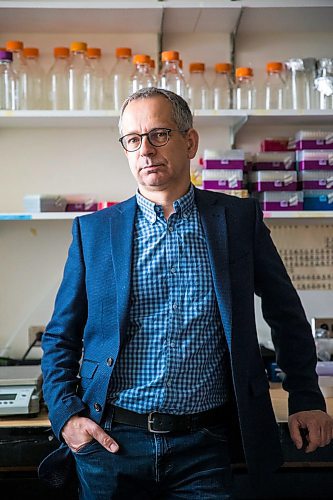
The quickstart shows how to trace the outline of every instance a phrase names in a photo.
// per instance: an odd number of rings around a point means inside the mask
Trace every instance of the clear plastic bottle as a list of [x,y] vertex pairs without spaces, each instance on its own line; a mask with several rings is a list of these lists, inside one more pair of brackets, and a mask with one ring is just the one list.
[[215,66],[215,78],[212,87],[213,109],[217,110],[224,109],[230,109],[232,104],[232,99],[233,83],[231,77],[232,65],[229,63],[216,63]]
[[123,103],[130,93],[130,82],[131,76],[133,69],[131,60],[132,52],[130,48],[124,47],[118,47],[115,52],[116,58],[116,63],[112,69],[111,74],[109,79],[111,83],[111,93],[113,97],[112,102],[112,108],[116,110],[120,110]]
[[264,109],[269,110],[281,110],[285,109],[285,99],[286,85],[283,76],[284,65],[280,62],[268,62],[266,66],[266,70],[267,74],[264,87]]
[[150,56],[142,54],[137,54],[133,56],[134,70],[131,77],[130,91],[135,92],[140,89],[146,87],[150,87],[154,86],[154,80],[151,74],[150,67]]
[[233,103],[234,109],[255,109],[256,105],[256,91],[253,80],[253,72],[252,68],[248,67],[240,67],[236,69],[236,80],[234,88],[234,94]]
[[110,109],[112,103],[108,101],[106,89],[106,73],[103,66],[101,58],[102,58],[102,53],[100,48],[87,48],[87,57],[90,63],[90,67],[86,74],[86,78],[91,80],[85,84],[89,87],[89,91],[86,104],[88,108],[93,110]]
[[286,86],[286,105],[287,109],[299,110],[304,109],[305,105],[305,74],[303,60],[298,58],[293,58],[285,61],[285,65],[287,69]]
[[69,88],[68,79],[69,57],[70,53],[68,47],[54,47],[54,57],[55,59],[53,64],[47,73],[46,80],[47,108],[54,110],[69,110]]
[[30,47],[28,48],[24,48],[23,53],[28,66],[28,76],[27,99],[27,105],[28,109],[44,109],[44,93],[45,77],[44,72],[40,64],[39,59],[39,49]]
[[72,42],[70,48],[71,56],[68,71],[69,99],[69,110],[79,110],[88,109],[87,102],[89,99],[89,88],[85,88],[87,81],[86,74],[89,67],[86,57],[87,44],[83,42]]
[[164,51],[161,56],[162,60],[162,66],[161,70],[159,74],[158,83],[159,87],[168,90],[172,91],[176,93],[185,99],[188,99],[187,93],[187,89],[186,82],[182,73],[179,67],[179,52],[175,51]]
[[13,56],[12,52],[4,50],[0,50],[0,110],[16,110],[17,108],[18,84],[18,80],[17,76],[12,67],[13,63],[12,62]]
[[12,67],[18,77],[18,99],[17,101],[18,109],[23,110],[28,109],[28,80],[29,76],[27,64],[23,54],[23,41],[11,40],[6,43],[6,50],[13,52],[13,63]]
[[324,110],[333,110],[333,59],[327,58],[320,58],[317,63],[318,71],[318,75],[315,81],[315,87],[318,97],[318,105],[319,109]]
[[190,105],[193,110],[197,109],[201,110],[206,109],[211,109],[211,98],[210,89],[204,75],[205,71],[205,64],[201,62],[192,62],[189,66],[190,77],[188,83],[188,97]]

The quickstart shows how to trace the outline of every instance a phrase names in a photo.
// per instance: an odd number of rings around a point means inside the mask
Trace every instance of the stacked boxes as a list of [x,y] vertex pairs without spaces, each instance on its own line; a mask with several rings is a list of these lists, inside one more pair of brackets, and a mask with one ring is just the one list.
[[213,150],[205,150],[203,158],[202,183],[202,187],[207,190],[222,191],[242,197],[248,196],[248,192],[245,188],[247,183],[246,172],[249,167],[249,163],[248,158],[245,152],[241,150],[230,150],[221,152]]
[[300,185],[304,193],[304,210],[333,210],[333,132],[321,131],[299,131],[296,135],[296,149],[297,147],[296,157],[297,167]]
[[[259,199],[261,206],[263,210],[302,210],[303,206],[303,195],[298,190],[295,152],[287,150],[288,145],[288,141],[283,142],[279,139],[274,142],[274,139],[268,139],[263,142],[266,150],[256,154],[254,158],[253,170],[250,175],[250,183],[252,194]],[[272,147],[273,151],[267,151],[268,147]]]

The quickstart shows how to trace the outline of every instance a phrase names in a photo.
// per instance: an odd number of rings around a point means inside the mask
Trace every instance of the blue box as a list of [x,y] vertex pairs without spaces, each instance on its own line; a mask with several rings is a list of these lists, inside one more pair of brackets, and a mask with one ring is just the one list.
[[333,190],[303,190],[304,195],[303,210],[333,211]]

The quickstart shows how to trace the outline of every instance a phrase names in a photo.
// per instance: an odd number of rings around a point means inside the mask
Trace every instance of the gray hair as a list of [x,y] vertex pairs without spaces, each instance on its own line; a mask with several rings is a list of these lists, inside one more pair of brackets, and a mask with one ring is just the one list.
[[139,90],[127,97],[122,106],[120,111],[119,126],[119,131],[122,135],[122,119],[124,111],[129,103],[135,100],[151,98],[157,96],[161,96],[167,99],[171,103],[172,109],[172,117],[176,124],[178,129],[182,131],[186,131],[193,127],[193,117],[190,109],[186,101],[179,95],[171,91],[154,87],[150,87],[148,88],[143,88]]

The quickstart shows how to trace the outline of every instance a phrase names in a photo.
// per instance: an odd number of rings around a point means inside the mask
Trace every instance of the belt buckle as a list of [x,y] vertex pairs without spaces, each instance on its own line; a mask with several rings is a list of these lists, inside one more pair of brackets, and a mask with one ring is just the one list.
[[169,433],[172,431],[170,430],[157,430],[153,429],[152,424],[154,423],[154,419],[153,415],[159,412],[153,411],[148,414],[148,431],[152,433],[164,434]]

